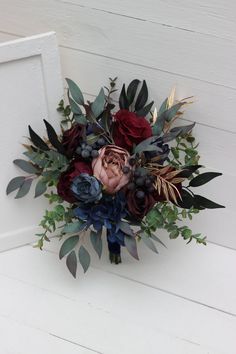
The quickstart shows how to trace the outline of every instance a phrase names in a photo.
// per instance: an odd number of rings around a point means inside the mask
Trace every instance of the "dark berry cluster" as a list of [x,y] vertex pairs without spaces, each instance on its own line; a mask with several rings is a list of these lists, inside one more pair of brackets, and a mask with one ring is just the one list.
[[153,193],[155,189],[153,185],[153,184],[155,180],[155,176],[149,174],[147,170],[143,168],[136,168],[133,174],[133,179],[131,183],[129,183],[128,188],[130,190],[137,190],[136,197],[139,199],[143,199],[147,193]]
[[94,158],[98,157],[99,153],[98,154],[98,150],[107,144],[106,140],[103,138],[99,138],[94,144],[90,145],[85,142],[82,142],[78,148],[76,149],[76,153],[85,159]]

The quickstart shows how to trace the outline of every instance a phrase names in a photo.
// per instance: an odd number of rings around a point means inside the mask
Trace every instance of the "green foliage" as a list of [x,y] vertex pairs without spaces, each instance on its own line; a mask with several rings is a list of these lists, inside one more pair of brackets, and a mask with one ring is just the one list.
[[92,111],[95,118],[98,118],[104,110],[105,104],[105,94],[103,88],[102,88],[99,93],[94,102],[92,103],[91,108]]
[[[58,204],[51,210],[46,210],[44,215],[39,225],[40,226],[44,229],[44,232],[37,234],[39,238],[38,242],[35,247],[37,247],[41,249],[43,248],[44,241],[48,241],[49,242],[48,234],[55,232],[58,227],[58,223],[59,224],[63,222],[66,224],[70,224],[71,223],[73,218],[73,214],[71,208],[65,208],[62,204]],[[45,195],[51,202],[57,202],[58,200],[53,193],[51,194],[47,194]],[[59,201],[61,202],[60,198]]]
[[68,238],[64,241],[60,249],[59,256],[60,260],[61,259],[67,254],[74,249],[77,244],[78,244],[79,240],[79,235],[75,235]]
[[12,162],[16,165],[22,170],[30,174],[37,174],[39,172],[38,169],[29,162],[21,159],[17,159]]
[[66,263],[67,267],[74,278],[76,278],[77,264],[77,259],[75,251],[73,251],[67,256]]
[[137,260],[139,260],[137,249],[137,245],[136,240],[135,238],[131,236],[125,235],[124,242],[127,249],[131,256],[133,257]]
[[176,145],[171,148],[171,152],[172,156],[169,157],[168,162],[174,167],[178,169],[180,169],[178,168],[184,169],[185,166],[198,165],[198,164],[200,157],[197,149],[199,144],[195,144],[195,138],[189,132],[189,134],[182,136],[177,137],[176,140]]
[[[201,236],[201,234],[193,234],[191,230],[186,226],[178,226],[176,222],[183,221],[183,219],[188,219],[192,220],[193,215],[198,213],[200,210],[192,208],[188,210],[178,208],[177,206],[166,203],[157,203],[155,207],[148,213],[142,224],[142,229],[147,236],[148,234],[151,238],[152,233],[159,229],[164,229],[168,232],[171,239],[174,239],[180,236],[189,243],[194,239],[197,243],[206,245],[206,238]],[[143,235],[141,232],[140,237],[141,235]]]
[[69,91],[74,101],[78,103],[80,105],[84,105],[84,100],[83,95],[80,89],[76,83],[70,79],[67,78],[66,80],[69,88]]
[[11,193],[17,189],[19,189],[23,184],[25,180],[25,177],[23,176],[19,176],[14,178],[8,183],[8,185],[6,191],[6,193],[7,195]]
[[79,257],[80,264],[82,265],[84,272],[85,273],[88,269],[90,265],[91,258],[90,255],[86,249],[82,244],[79,249],[78,255]]
[[102,252],[102,230],[100,231],[95,231],[91,230],[90,233],[90,240],[94,249],[97,254],[99,258],[101,258]]

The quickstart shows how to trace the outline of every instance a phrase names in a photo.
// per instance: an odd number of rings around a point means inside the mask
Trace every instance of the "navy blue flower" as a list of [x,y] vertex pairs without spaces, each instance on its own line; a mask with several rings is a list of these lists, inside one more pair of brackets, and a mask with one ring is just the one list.
[[71,190],[76,199],[84,203],[92,203],[97,201],[101,199],[102,197],[102,186],[100,182],[94,177],[86,173],[81,173],[81,174],[73,179],[71,186]]
[[118,242],[123,245],[124,236],[121,230],[117,229],[117,225],[121,219],[127,216],[126,205],[126,201],[123,193],[118,193],[114,196],[107,195],[103,197],[97,204],[91,205],[84,204],[76,208],[74,211],[75,216],[82,220],[86,221],[88,227],[92,225],[96,231],[100,231],[103,226],[108,229],[108,235],[112,242]]
[[107,230],[107,238],[110,243],[118,243],[120,245],[124,246],[124,238],[125,234],[119,228],[117,231],[117,227],[114,225],[112,228]]

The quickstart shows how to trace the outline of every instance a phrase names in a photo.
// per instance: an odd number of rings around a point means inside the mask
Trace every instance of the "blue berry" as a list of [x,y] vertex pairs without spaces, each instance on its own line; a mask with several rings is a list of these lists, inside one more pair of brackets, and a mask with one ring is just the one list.
[[98,156],[99,154],[97,150],[92,150],[91,155],[93,158],[99,157]]
[[139,191],[136,193],[136,197],[139,199],[144,199],[145,195],[146,194],[142,191]]
[[128,174],[130,172],[130,168],[128,166],[124,166],[122,170],[124,174]]
[[144,181],[143,177],[138,177],[140,178],[137,178],[135,182],[137,186],[143,186],[144,185]]
[[105,144],[106,142],[104,138],[99,138],[97,142],[100,146],[106,145]]
[[84,158],[88,158],[90,156],[90,152],[87,150],[83,150],[81,154],[82,157]]

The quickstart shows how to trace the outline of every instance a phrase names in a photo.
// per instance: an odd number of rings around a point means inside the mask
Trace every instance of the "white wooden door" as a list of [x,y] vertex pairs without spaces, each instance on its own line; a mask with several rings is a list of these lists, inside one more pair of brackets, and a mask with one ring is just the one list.
[[33,192],[23,199],[15,200],[13,194],[7,197],[5,192],[8,181],[12,178],[23,173],[11,161],[17,158],[25,158],[20,154],[24,151],[21,144],[27,141],[24,137],[28,135],[28,127],[29,123],[37,132],[44,134],[43,118],[53,121],[54,125],[59,122],[57,110],[56,112],[57,105],[63,94],[59,57],[55,33],[52,32],[44,34],[16,40],[0,44],[0,157],[0,218],[1,222],[0,235],[0,251],[18,246],[25,243],[32,241],[42,214],[47,202],[42,199],[33,200]]

